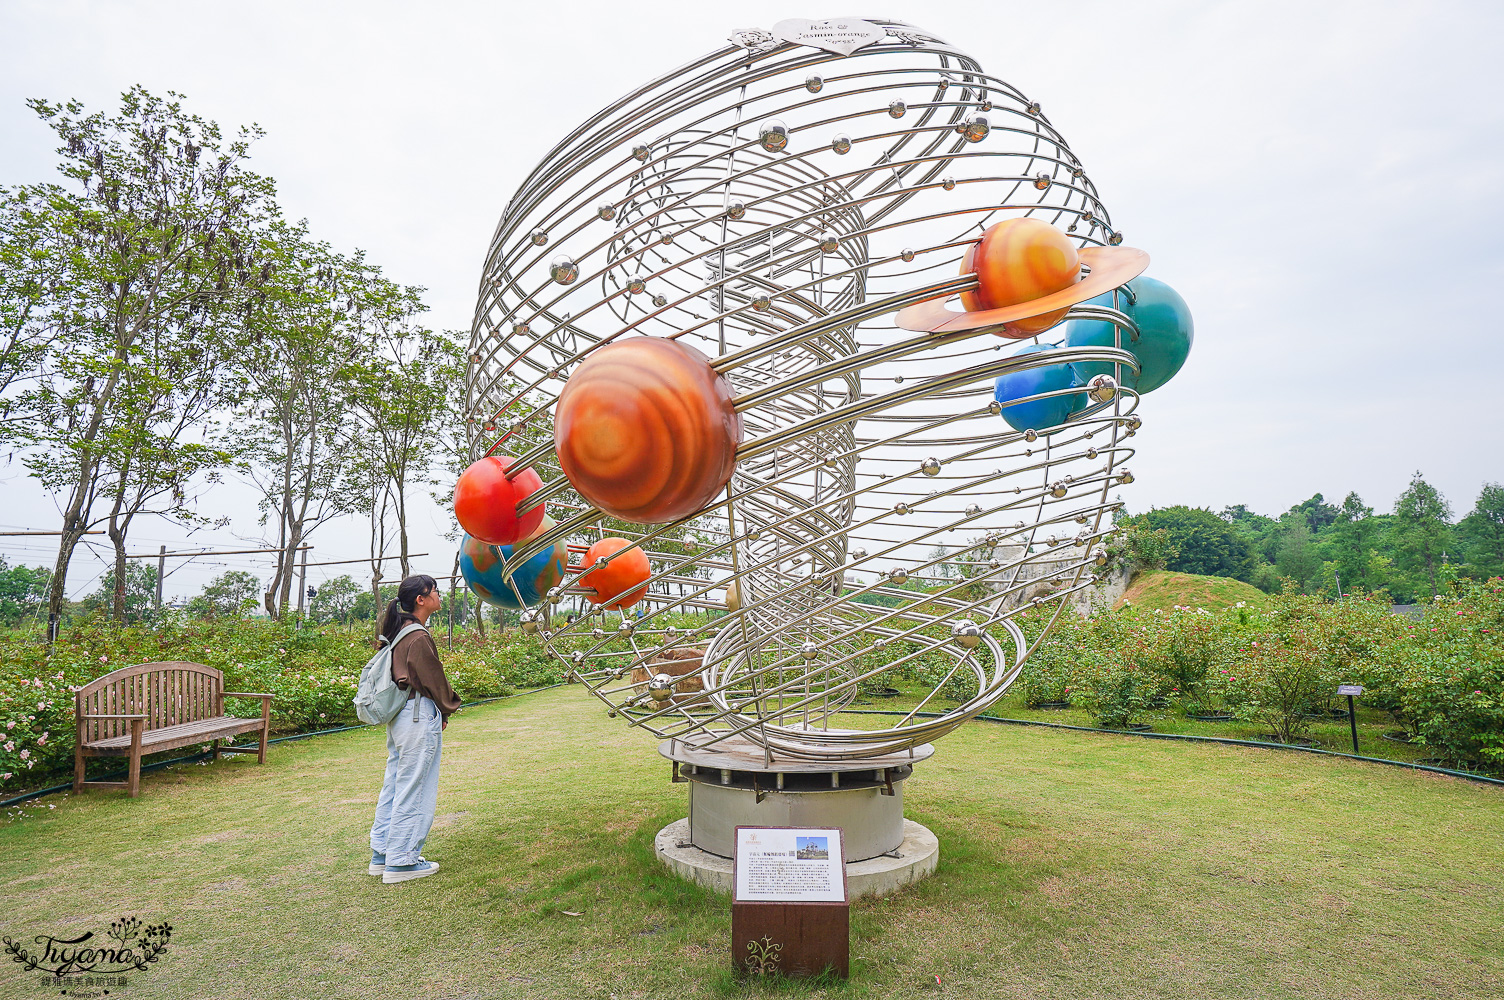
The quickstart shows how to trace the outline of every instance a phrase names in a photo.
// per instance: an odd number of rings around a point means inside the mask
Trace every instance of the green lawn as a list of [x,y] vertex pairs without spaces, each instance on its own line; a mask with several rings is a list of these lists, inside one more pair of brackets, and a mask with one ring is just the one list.
[[[684,813],[684,795],[644,734],[629,730],[574,687],[468,709],[447,730],[438,822],[425,852],[444,866],[436,877],[389,887],[364,874],[366,833],[385,755],[381,732],[367,729],[274,746],[264,768],[242,758],[148,775],[137,801],[109,791],[45,800],[0,830],[0,849],[8,862],[0,934],[72,936],[126,914],[173,924],[171,947],[157,968],[133,976],[124,997],[552,997],[674,998],[818,994],[799,986],[742,985],[728,977],[729,902],[672,878],[650,856],[653,832]],[[907,812],[940,835],[943,861],[936,876],[888,900],[853,907],[853,982],[823,993],[857,997],[1496,998],[1504,993],[1504,789],[1362,763],[1290,753],[975,723],[948,737],[907,786]],[[0,996],[54,996],[15,966],[0,970]]]
[[1151,571],[1137,574],[1117,606],[1121,606],[1126,601],[1136,607],[1149,610],[1157,609],[1168,611],[1177,606],[1200,607],[1210,611],[1234,606],[1240,601],[1252,606],[1262,605],[1267,595],[1249,584],[1231,578],[1166,571]]

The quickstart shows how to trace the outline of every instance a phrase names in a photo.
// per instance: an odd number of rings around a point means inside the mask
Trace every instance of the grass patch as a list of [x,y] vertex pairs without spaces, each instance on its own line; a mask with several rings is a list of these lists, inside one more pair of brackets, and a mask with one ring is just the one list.
[[[684,794],[649,740],[606,717],[574,687],[466,710],[446,734],[438,820],[425,852],[444,866],[436,877],[389,887],[364,874],[366,837],[385,753],[380,731],[359,730],[274,746],[264,767],[239,759],[148,775],[137,801],[109,791],[46,800],[0,830],[8,871],[0,932],[13,938],[82,933],[128,913],[173,924],[172,946],[156,968],[131,978],[130,997],[675,997],[1187,997],[1478,997],[1503,995],[1504,797],[1496,788],[1354,762],[1261,750],[977,724],[950,735],[906,787],[907,812],[941,837],[938,874],[888,899],[853,906],[852,983],[743,983],[728,975],[729,902],[672,876],[653,857],[652,834],[684,813]],[[0,972],[4,996],[47,995],[17,966]]]
[[1264,593],[1251,585],[1231,578],[1166,571],[1150,571],[1136,574],[1128,589],[1114,607],[1122,607],[1126,602],[1145,610],[1172,610],[1175,606],[1200,607],[1209,611],[1232,607],[1241,601],[1251,606],[1262,606],[1266,598]]

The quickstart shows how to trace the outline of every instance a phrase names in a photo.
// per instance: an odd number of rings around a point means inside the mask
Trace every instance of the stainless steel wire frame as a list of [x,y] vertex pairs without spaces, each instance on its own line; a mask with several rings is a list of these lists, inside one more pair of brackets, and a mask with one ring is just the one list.
[[[994,703],[1017,676],[1032,647],[1013,618],[1040,605],[1055,619],[1097,570],[1138,420],[1134,393],[1080,403],[1064,425],[1015,433],[990,398],[997,375],[1048,364],[1106,362],[1120,378],[1134,363],[1125,350],[1064,348],[1013,358],[1019,344],[981,332],[915,336],[892,325],[898,308],[975,286],[957,267],[963,251],[992,222],[1027,215],[1061,226],[1083,246],[1122,241],[1084,168],[1038,105],[955,47],[899,22],[877,21],[890,37],[845,57],[805,46],[724,47],[644,85],[593,116],[552,149],[509,201],[487,255],[473,327],[465,398],[472,455],[507,452],[540,471],[558,527],[516,548],[507,570],[562,538],[577,552],[604,534],[624,535],[651,557],[650,598],[624,616],[583,605],[578,586],[559,587],[524,619],[613,713],[657,735],[708,747],[744,735],[772,756],[846,761],[902,751],[936,739]],[[640,334],[683,339],[703,351],[733,387],[747,431],[728,490],[703,512],[666,526],[612,523],[571,491],[553,461],[551,410],[570,372],[595,348]],[[882,729],[851,729],[839,716],[861,689],[899,673],[930,688],[919,708]],[[650,683],[674,650],[699,652],[701,665],[668,685]],[[1115,322],[1123,339],[1138,333],[1119,309],[1082,304],[1071,315]],[[580,603],[581,616],[561,623],[560,606]]]

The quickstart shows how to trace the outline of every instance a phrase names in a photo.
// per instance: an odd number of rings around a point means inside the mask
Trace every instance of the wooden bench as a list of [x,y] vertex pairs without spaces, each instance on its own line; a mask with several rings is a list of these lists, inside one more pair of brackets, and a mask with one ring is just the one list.
[[[215,760],[222,752],[257,753],[259,764],[265,761],[272,694],[225,692],[222,671],[193,662],[167,661],[123,667],[91,681],[76,691],[76,736],[74,792],[89,788],[126,788],[131,798],[139,795],[141,755],[212,742]],[[128,781],[85,781],[85,760],[89,757],[129,757]],[[223,711],[225,697],[261,698],[262,708],[260,719],[229,716]],[[220,746],[219,741],[260,730],[259,747]]]

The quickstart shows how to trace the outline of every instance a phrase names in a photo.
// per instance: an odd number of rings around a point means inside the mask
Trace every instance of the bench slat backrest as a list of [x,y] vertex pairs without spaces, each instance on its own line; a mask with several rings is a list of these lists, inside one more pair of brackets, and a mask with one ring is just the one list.
[[[78,716],[92,715],[144,714],[144,730],[151,730],[223,715],[223,677],[221,671],[204,665],[182,661],[163,661],[124,667],[92,680],[77,691],[75,705]],[[82,735],[84,743],[130,734],[130,721],[122,719],[86,720]]]

